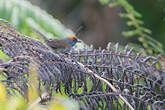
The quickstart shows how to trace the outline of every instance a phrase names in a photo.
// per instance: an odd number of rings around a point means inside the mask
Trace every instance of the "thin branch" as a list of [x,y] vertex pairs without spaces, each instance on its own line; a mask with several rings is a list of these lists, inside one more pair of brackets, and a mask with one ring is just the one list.
[[50,94],[46,93],[43,93],[41,97],[37,98],[32,104],[31,103],[27,110],[33,110],[33,106],[34,107],[38,104],[42,102],[42,100],[48,100],[48,95]]
[[[95,73],[92,74],[94,76],[100,80],[106,83],[113,91],[113,92],[118,93],[119,93],[118,90],[110,83],[105,79],[99,76]],[[130,103],[120,94],[119,95],[119,97],[128,105],[131,110],[135,110],[134,109],[131,105],[132,104],[128,104]],[[90,72],[86,72],[91,75],[92,72],[89,68],[88,71]]]
[[[113,91],[114,92],[118,94],[119,96],[123,101],[124,102],[126,103],[131,110],[135,110],[134,109],[131,105],[130,103],[129,105],[129,103],[118,91],[114,86],[105,79],[99,76],[95,73],[93,73],[93,71],[83,65],[82,63],[78,62],[77,63],[82,67],[80,68],[86,69],[86,72],[79,70],[81,69],[74,68],[76,70],[89,75],[92,75],[96,78],[106,83]],[[63,62],[53,62],[52,63],[61,64],[65,64],[73,68],[71,65],[68,64]],[[50,62],[48,62],[50,63],[52,62]]]

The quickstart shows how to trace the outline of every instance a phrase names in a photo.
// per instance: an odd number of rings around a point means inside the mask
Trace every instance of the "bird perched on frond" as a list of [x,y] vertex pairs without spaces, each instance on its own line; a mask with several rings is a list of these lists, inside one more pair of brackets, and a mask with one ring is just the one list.
[[70,36],[66,38],[55,38],[49,39],[40,32],[35,29],[32,29],[40,36],[41,36],[47,45],[48,46],[57,52],[64,53],[65,53],[69,52],[76,43],[80,42],[82,41],[79,41],[77,37],[74,35]]

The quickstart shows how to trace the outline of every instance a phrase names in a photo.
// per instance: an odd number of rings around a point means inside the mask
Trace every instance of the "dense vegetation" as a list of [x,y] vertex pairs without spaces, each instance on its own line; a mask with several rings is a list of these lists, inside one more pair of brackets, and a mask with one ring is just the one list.
[[[52,52],[49,48],[36,38],[40,39],[33,31],[31,27],[35,28],[47,36],[64,36],[74,34],[70,30],[65,28],[60,22],[37,7],[30,4],[29,2],[20,0],[0,0],[0,17],[7,20],[0,19],[0,52],[1,56],[0,69],[0,77],[1,81],[0,86],[0,109],[7,110],[11,109],[14,110],[20,110],[24,109],[33,110],[49,109],[56,110],[75,110],[80,108],[83,109],[106,109],[110,110],[131,109],[142,110],[163,109],[165,106],[165,62],[163,46],[157,41],[150,37],[151,31],[146,28],[142,25],[143,23],[140,19],[140,14],[134,10],[134,8],[125,0],[116,0],[113,2],[109,2],[109,0],[100,0],[101,3],[108,5],[111,7],[117,6],[121,6],[125,9],[125,13],[120,14],[122,18],[128,18],[127,25],[135,28],[126,32],[122,35],[130,37],[136,36],[143,45],[145,56],[127,45],[128,46],[121,46],[118,44],[109,43],[106,49],[94,49],[92,46],[78,50],[74,49],[67,54],[57,54]],[[12,25],[7,21],[10,21],[14,24]]]

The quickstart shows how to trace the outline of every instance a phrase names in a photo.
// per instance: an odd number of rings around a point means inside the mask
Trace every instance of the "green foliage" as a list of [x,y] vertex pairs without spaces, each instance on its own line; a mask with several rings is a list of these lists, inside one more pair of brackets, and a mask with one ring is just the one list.
[[[62,96],[57,94],[54,95],[54,99],[50,101],[49,101],[46,96],[47,94],[46,93],[41,93],[41,97],[47,102],[45,103],[51,103],[44,106],[40,104],[42,101],[39,96],[39,93],[37,88],[36,88],[38,83],[37,76],[39,74],[36,74],[38,70],[37,71],[38,67],[37,65],[34,61],[29,68],[30,70],[31,75],[28,82],[29,84],[28,90],[26,95],[25,97],[21,96],[18,92],[17,96],[8,96],[7,92],[4,85],[1,82],[0,85],[0,110],[48,110],[45,108],[48,108],[50,110],[78,110],[79,108],[78,103],[75,101]],[[46,95],[44,95],[42,94],[46,94]]]
[[9,21],[22,33],[29,36],[33,36],[34,38],[34,33],[31,33],[34,31],[30,28],[33,27],[34,27],[41,31],[41,32],[47,36],[53,37],[54,36],[61,37],[65,37],[71,35],[73,35],[73,33],[71,30],[67,29],[63,26],[59,20],[55,19],[50,15],[44,11],[42,10],[38,7],[33,5],[29,2],[25,0],[0,0],[0,17],[5,19]]
[[120,13],[120,17],[123,18],[127,19],[128,21],[126,23],[129,28],[130,26],[130,30],[122,32],[122,34],[126,37],[137,37],[137,39],[141,42],[143,46],[146,50],[146,53],[151,54],[155,53],[159,53],[164,54],[165,52],[164,52],[162,44],[151,37],[152,31],[148,29],[143,26],[143,24],[144,24],[142,20],[139,19],[143,16],[135,10],[132,5],[127,2],[127,0],[116,0],[112,2],[107,2],[110,0],[99,0],[102,4],[106,4],[110,7],[121,6],[123,9],[124,7],[125,12]]
[[49,109],[50,110],[78,110],[79,107],[78,106],[77,102],[76,102],[73,100],[68,99],[57,94],[56,95],[54,98],[55,99],[47,102],[51,104],[49,104],[44,106],[39,104],[41,102],[37,101],[40,100],[36,97],[38,97],[38,94],[34,94],[36,93],[34,92],[38,90],[35,88],[29,88],[28,92],[32,93],[28,95],[28,99],[29,99],[28,101],[22,96],[18,94],[16,95],[18,96],[7,96],[6,89],[5,91],[5,87],[1,82],[0,85],[0,110],[47,110],[48,107]]

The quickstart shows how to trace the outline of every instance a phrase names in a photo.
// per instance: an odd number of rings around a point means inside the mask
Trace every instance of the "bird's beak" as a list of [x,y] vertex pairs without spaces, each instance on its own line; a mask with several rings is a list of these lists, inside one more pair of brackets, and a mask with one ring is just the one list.
[[78,40],[77,43],[81,43],[83,41]]

